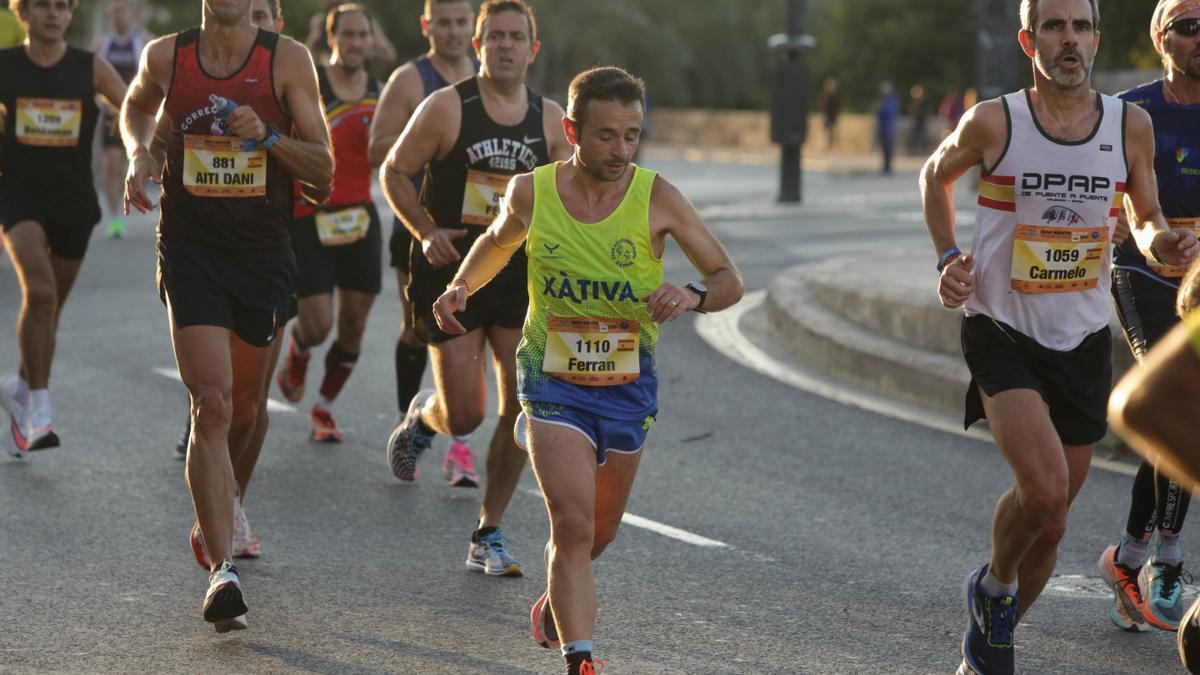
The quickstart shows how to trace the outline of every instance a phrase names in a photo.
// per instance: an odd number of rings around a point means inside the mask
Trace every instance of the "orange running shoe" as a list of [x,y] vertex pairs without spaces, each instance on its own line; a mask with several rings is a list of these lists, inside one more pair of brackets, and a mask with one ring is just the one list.
[[284,398],[291,402],[299,402],[303,397],[305,389],[305,382],[308,364],[310,356],[300,353],[293,338],[290,342],[284,362],[279,371],[277,378],[277,383]]
[[329,410],[314,405],[310,412],[311,438],[314,442],[323,443],[339,443],[343,441],[344,437],[342,432],[333,419]]
[[1118,545],[1110,545],[1102,554],[1098,562],[1098,570],[1101,577],[1113,592],[1114,598],[1108,615],[1115,625],[1123,630],[1134,632],[1150,630],[1144,615],[1144,600],[1138,584],[1138,572],[1117,562]]

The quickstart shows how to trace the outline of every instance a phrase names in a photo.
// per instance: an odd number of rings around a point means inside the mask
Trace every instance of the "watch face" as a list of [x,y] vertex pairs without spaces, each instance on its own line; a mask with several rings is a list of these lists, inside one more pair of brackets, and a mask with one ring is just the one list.
[[699,293],[705,294],[707,293],[707,289],[702,283],[693,281],[686,285]]

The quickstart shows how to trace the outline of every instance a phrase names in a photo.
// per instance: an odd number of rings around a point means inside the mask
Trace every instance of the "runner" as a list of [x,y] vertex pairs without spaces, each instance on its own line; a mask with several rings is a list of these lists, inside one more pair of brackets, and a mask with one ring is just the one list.
[[[141,53],[144,47],[153,37],[141,24],[141,7],[137,0],[107,0],[106,15],[111,31],[99,37],[92,49],[113,66],[126,84],[130,83],[136,74]],[[102,142],[104,171],[103,184],[110,219],[107,231],[108,237],[119,238],[124,234],[125,225],[122,215],[124,180],[127,167],[118,125],[119,110],[114,107],[104,110]]]
[[91,232],[101,216],[91,168],[92,144],[99,111],[94,98],[100,94],[110,105],[119,106],[127,88],[115,70],[103,58],[68,45],[64,37],[78,3],[74,0],[18,0],[11,5],[28,36],[22,45],[0,50],[0,108],[6,111],[0,136],[0,230],[23,294],[17,325],[19,373],[0,379],[0,405],[8,414],[15,455],[59,446],[48,389],[59,318],[64,304],[82,266]]
[[[1200,249],[1192,232],[1169,229],[1157,202],[1152,125],[1145,111],[1090,89],[1090,72],[1099,41],[1097,0],[1023,0],[1019,43],[1033,64],[1034,87],[974,106],[926,164],[921,178],[926,222],[938,259],[940,300],[948,308],[966,307],[962,330],[963,353],[973,378],[966,395],[966,425],[986,417],[1000,450],[1013,472],[1016,484],[1000,498],[993,521],[991,562],[966,577],[965,590],[968,618],[959,673],[1013,673],[1013,634],[1019,617],[1033,604],[1054,569],[1058,544],[1065,531],[1069,506],[1084,481],[1094,445],[1106,433],[1105,412],[1111,381],[1111,335],[1108,328],[1109,241],[1123,195],[1128,197],[1136,214],[1132,232],[1140,250],[1168,264],[1188,264]],[[972,254],[961,254],[955,243],[953,185],[967,170],[983,162]]]
[[341,442],[344,436],[332,417],[332,405],[350,375],[359,354],[370,308],[381,287],[381,239],[379,217],[370,195],[372,169],[367,156],[368,131],[379,95],[379,85],[364,68],[374,20],[362,4],[341,4],[329,10],[327,26],[332,53],[330,66],[318,66],[318,79],[333,140],[336,169],[332,196],[317,209],[302,199],[297,201],[292,236],[297,265],[298,318],[292,325],[290,345],[277,381],[285,398],[296,403],[303,398],[310,347],[323,343],[333,325],[333,290],[338,288],[337,336],[325,355],[325,370],[318,397],[310,410],[311,439],[318,442]]
[[[406,292],[415,310],[414,330],[419,339],[430,344],[437,390],[424,390],[413,398],[405,417],[389,437],[387,452],[392,471],[401,481],[413,481],[418,457],[429,448],[436,433],[465,436],[481,425],[485,410],[485,346],[491,345],[499,402],[499,419],[487,453],[487,478],[480,515],[471,537],[466,567],[492,575],[522,575],[520,562],[507,553],[507,540],[498,527],[527,460],[511,434],[517,413],[515,352],[528,302],[525,286],[525,256],[518,255],[478,299],[469,314],[459,319],[467,328],[466,335],[450,335],[437,328],[431,306],[454,275],[462,256],[500,210],[498,204],[509,177],[570,154],[561,126],[561,107],[533,92],[525,83],[525,75],[539,48],[534,13],[522,0],[488,0],[480,9],[473,42],[482,62],[480,74],[434,93],[423,102],[391,151],[383,173],[384,190],[394,210],[422,245],[419,251],[414,245],[410,262],[412,276]],[[424,166],[427,174],[419,202],[411,180]]]
[[[305,44],[309,49],[318,65],[328,65],[332,54],[331,45],[328,40],[326,20],[329,13],[340,5],[347,4],[351,0],[327,0],[325,9],[313,15],[310,20],[309,33],[305,40]],[[366,60],[389,66],[397,62],[397,54],[395,48],[382,29],[378,24],[373,24],[371,44],[366,55]]]
[[[255,435],[266,431],[259,417],[277,352],[275,336],[290,310],[294,260],[289,239],[294,179],[301,181],[303,193],[317,204],[329,195],[333,163],[311,58],[303,45],[250,25],[251,0],[204,1],[203,25],[150,43],[122,112],[122,131],[131,162],[125,202],[144,212],[154,207],[144,191],[145,182],[163,175],[162,215],[158,231],[159,292],[167,306],[179,372],[190,393],[193,427],[187,457],[187,479],[198,521],[190,536],[195,557],[210,570],[210,585],[202,615],[220,632],[246,627],[246,604],[232,560],[236,506],[246,490],[259,448]],[[160,104],[171,121],[165,169],[160,169],[148,148]]]
[[[1200,265],[1193,265],[1182,283],[1176,306],[1177,314],[1184,318],[1183,325],[1175,326],[1149,353],[1140,367],[1128,372],[1113,391],[1109,408],[1114,428],[1147,460],[1183,484],[1185,490],[1194,490],[1200,482],[1200,436],[1196,435],[1194,421],[1200,413],[1200,310]],[[1183,665],[1192,673],[1200,673],[1200,599],[1196,599],[1182,617],[1176,637],[1177,647]]]
[[[281,0],[252,0],[250,20],[254,26],[263,30],[279,33],[283,30],[284,20],[282,15]],[[238,516],[239,530],[243,535],[244,544],[240,545],[235,540],[235,557],[257,557],[259,542],[250,532],[239,503]],[[170,128],[170,120],[164,113],[160,112],[154,139],[150,150],[160,167],[165,161],[166,141]],[[251,455],[257,457],[267,430],[266,398],[264,396],[259,416],[261,428],[256,430],[250,441]],[[175,456],[183,461],[186,457],[191,431],[191,418],[190,413],[185,416],[185,423],[183,431],[175,445]],[[274,348],[277,352],[279,348],[277,343]],[[272,356],[272,364],[277,359]]]
[[[381,95],[379,107],[371,128],[369,152],[373,166],[381,163],[404,129],[420,102],[436,90],[472,76],[479,71],[479,63],[470,50],[474,16],[468,0],[426,0],[420,26],[430,45],[429,51],[393,72]],[[412,399],[419,391],[427,363],[427,346],[415,337],[412,306],[404,293],[409,281],[409,258],[413,240],[412,235],[398,217],[394,217],[389,246],[391,265],[395,270],[402,312],[402,328],[395,349],[395,367],[397,387],[398,420],[402,419]],[[459,487],[477,487],[479,482],[468,436],[453,436],[443,460],[443,473],[450,484]],[[420,193],[424,174],[422,170],[413,179],[416,192]]]
[[[1152,463],[1142,462],[1134,481],[1125,529],[1118,544],[1109,546],[1099,559],[1100,574],[1111,587],[1115,598],[1108,615],[1119,628],[1142,631],[1150,626],[1175,631],[1185,608],[1181,603],[1183,561],[1180,534],[1192,495],[1177,483],[1158,473]],[[1160,0],[1151,21],[1151,37],[1163,61],[1166,77],[1121,94],[1120,98],[1147,111],[1153,121],[1156,151],[1154,164],[1162,209],[1171,226],[1196,230],[1200,224],[1200,158],[1176,149],[1189,147],[1188,139],[1200,142],[1200,64],[1194,57],[1200,37],[1200,3],[1188,0]],[[1143,256],[1128,235],[1124,216],[1117,230],[1111,290],[1129,346],[1138,362],[1180,321],[1173,308],[1184,268],[1166,268]],[[1151,557],[1151,536],[1157,532],[1157,537]]]
[[[688,201],[671,183],[629,162],[639,142],[644,112],[643,82],[618,67],[591,69],[577,76],[570,85],[567,117],[561,122],[574,149],[573,158],[518,175],[509,184],[503,213],[476,243],[433,309],[440,328],[451,334],[463,334],[474,304],[487,293],[523,241],[529,257],[527,283],[531,303],[518,352],[520,397],[528,425],[530,454],[552,527],[548,544],[548,587],[531,610],[534,639],[546,647],[561,646],[570,673],[592,673],[592,642],[597,603],[591,563],[616,536],[658,402],[655,353],[660,323],[677,319],[689,310],[718,311],[739,301],[744,287],[734,263]],[[682,287],[663,281],[662,255],[669,234],[703,277]]]

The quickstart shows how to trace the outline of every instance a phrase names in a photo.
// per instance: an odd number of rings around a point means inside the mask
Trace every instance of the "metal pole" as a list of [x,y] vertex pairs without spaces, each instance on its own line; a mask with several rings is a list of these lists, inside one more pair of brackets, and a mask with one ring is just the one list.
[[[778,201],[782,203],[802,203],[801,145],[792,143],[781,145],[780,188]],[[789,42],[797,39],[804,34],[805,0],[788,0],[787,11],[787,31]],[[789,50],[788,59],[802,60],[804,56],[800,50]]]

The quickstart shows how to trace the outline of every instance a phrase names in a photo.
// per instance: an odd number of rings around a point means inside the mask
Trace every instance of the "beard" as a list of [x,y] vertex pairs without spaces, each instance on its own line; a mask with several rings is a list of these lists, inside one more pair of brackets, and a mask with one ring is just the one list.
[[[1055,56],[1052,60],[1048,60],[1043,52],[1039,51],[1035,52],[1035,60],[1040,71],[1056,85],[1065,89],[1073,89],[1081,86],[1088,81],[1093,63],[1076,50],[1070,49],[1065,49]],[[1069,55],[1076,58],[1080,68],[1071,73],[1063,68],[1062,60]]]

